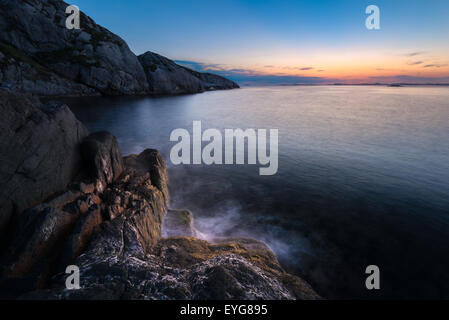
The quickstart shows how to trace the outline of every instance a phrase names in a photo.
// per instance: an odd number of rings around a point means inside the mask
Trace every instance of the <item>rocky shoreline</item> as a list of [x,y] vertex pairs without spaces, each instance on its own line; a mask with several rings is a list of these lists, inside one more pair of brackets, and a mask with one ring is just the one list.
[[[1,138],[0,143],[2,168],[0,175],[1,190],[0,199],[1,210],[0,229],[3,236],[1,254],[0,298],[7,299],[318,299],[319,297],[305,281],[284,271],[273,253],[264,243],[251,239],[217,239],[211,242],[198,239],[193,224],[193,214],[187,210],[175,210],[170,207],[167,172],[164,160],[157,150],[148,149],[138,155],[122,156],[116,138],[107,132],[90,133],[74,116],[66,105],[55,103],[42,104],[37,98],[0,90],[0,111],[3,115],[0,121]],[[81,290],[67,290],[65,286],[65,267],[76,264],[81,270]]]
[[60,0],[2,0],[0,8],[0,87],[11,89],[16,92],[31,93],[43,96],[81,96],[104,95],[170,95],[202,92],[211,90],[232,89],[239,87],[236,83],[220,76],[207,73],[200,73],[178,65],[172,61],[155,53],[148,52],[138,57],[131,51],[125,41],[105,28],[95,23],[93,19],[81,12],[80,30],[68,30],[65,25],[67,3]]
[[[137,57],[121,38],[95,23],[90,17],[81,13],[81,30],[68,30],[65,25],[67,3],[59,0],[0,0],[0,164],[0,299],[316,299],[320,298],[305,281],[284,271],[273,252],[264,244],[252,239],[216,239],[209,242],[199,239],[191,211],[171,209],[167,171],[164,160],[157,150],[147,149],[140,154],[122,157],[116,138],[107,132],[90,133],[76,118],[67,105],[59,103],[42,103],[37,96],[143,95],[170,95],[238,88],[238,84],[217,75],[193,71],[151,51]],[[67,265],[77,265],[80,270],[81,289],[67,290],[65,284]]]

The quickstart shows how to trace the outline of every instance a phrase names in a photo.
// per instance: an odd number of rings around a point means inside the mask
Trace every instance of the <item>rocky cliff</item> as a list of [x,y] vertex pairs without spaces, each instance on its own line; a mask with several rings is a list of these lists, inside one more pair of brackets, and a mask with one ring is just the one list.
[[[2,158],[0,190],[4,193],[0,199],[1,214],[9,232],[3,233],[0,261],[0,298],[41,299],[315,299],[320,298],[305,281],[284,271],[269,248],[261,242],[249,239],[217,239],[211,243],[195,238],[199,234],[194,230],[193,214],[187,210],[170,210],[167,172],[164,161],[158,151],[149,149],[139,154],[122,158],[117,141],[111,134],[104,132],[90,134],[74,117],[66,106],[58,104],[41,104],[36,100],[0,90],[2,112],[9,116],[0,118],[1,137],[0,144]],[[65,289],[66,267],[74,264],[80,268],[81,289],[76,290]],[[31,135],[30,130],[37,130],[38,135]]]
[[73,178],[78,174],[81,163],[81,157],[78,149],[81,142],[88,134],[87,129],[76,119],[67,106],[58,104],[42,104],[35,98],[18,95],[4,90],[0,90],[0,161],[1,165],[0,176],[0,202],[1,206],[0,219],[0,233],[4,230],[4,226],[9,220],[13,212],[19,212],[58,191],[64,189]]
[[181,94],[202,92],[210,90],[232,89],[240,87],[236,83],[217,75],[196,72],[177,64],[171,60],[152,52],[148,52],[138,57],[146,73],[149,84],[149,91],[154,94]]
[[123,39],[97,24],[89,17],[81,13],[80,30],[68,30],[64,24],[68,15],[64,12],[69,5],[60,0],[0,0],[0,86],[10,88],[16,91],[48,96],[107,95],[169,94],[192,93],[215,89],[230,89],[238,87],[235,83],[218,76],[197,74],[192,71],[179,66],[165,58],[151,53],[144,55],[138,59]]

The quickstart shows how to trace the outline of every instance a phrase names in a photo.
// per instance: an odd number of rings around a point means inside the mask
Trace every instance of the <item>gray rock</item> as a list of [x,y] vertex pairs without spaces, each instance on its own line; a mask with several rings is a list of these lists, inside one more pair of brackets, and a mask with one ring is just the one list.
[[[140,155],[132,156],[124,168],[116,163],[113,156],[102,162],[98,172],[109,179],[104,191],[82,181],[70,184],[71,189],[54,196],[47,201],[19,214],[9,226],[14,231],[5,252],[1,257],[0,288],[0,298],[14,298],[26,292],[47,287],[51,276],[56,272],[61,272],[88,248],[97,255],[119,254],[122,250],[124,240],[127,244],[127,250],[139,256],[156,244],[161,235],[162,220],[166,211],[167,177],[165,164],[157,150],[146,150]],[[104,160],[104,151],[121,156],[114,137],[107,133],[102,132],[89,136],[86,140],[88,145],[93,145],[92,160]],[[112,208],[116,209],[116,215],[105,221],[106,214]],[[124,173],[113,178],[118,166]],[[88,170],[80,176],[86,177],[92,172]],[[94,170],[91,180],[98,178]],[[153,177],[154,184],[149,177]],[[103,293],[107,291],[105,287]]]
[[233,82],[217,75],[199,73],[179,65],[171,60],[152,52],[148,52],[138,57],[146,73],[149,85],[149,89],[150,93],[163,95],[176,94],[197,93],[209,90],[228,89],[238,88],[239,86]]
[[81,165],[81,159],[79,149],[82,140],[88,135],[88,131],[75,117],[66,105],[60,104],[42,104],[36,99],[19,95],[0,89],[0,148],[0,161],[1,165],[0,178],[0,231],[14,213],[18,213],[59,191],[63,191],[78,173]]
[[42,95],[53,96],[68,96],[91,95],[99,95],[98,91],[79,83],[62,77],[56,74],[46,67],[38,63],[28,55],[13,47],[0,42],[0,55],[4,57],[3,62],[0,58],[0,86],[7,87],[13,91],[18,92],[24,92]]
[[74,262],[80,267],[81,290],[64,290],[65,274],[59,274],[54,279],[52,289],[32,292],[22,296],[22,299],[140,299],[148,300],[157,299],[195,299],[199,300],[210,299],[240,299],[244,300],[281,299],[321,299],[306,282],[285,272],[267,247],[259,244],[257,251],[248,245],[252,242],[247,239],[242,242],[211,244],[201,240],[186,237],[163,239],[156,245],[146,250],[139,246],[138,233],[122,219],[116,219],[102,229],[102,236],[95,239],[89,249]]
[[95,231],[95,228],[102,223],[103,219],[101,213],[101,209],[99,204],[93,203],[89,208],[87,212],[81,215],[67,240],[65,242],[64,246],[61,250],[60,265],[60,269],[63,270],[66,266],[71,265],[78,256],[83,252],[85,248],[88,244],[92,235]]
[[[40,75],[45,69],[57,79],[52,82],[81,83],[79,94],[86,94],[86,88],[93,88],[90,93],[100,92],[106,94],[143,94],[147,92],[148,85],[145,74],[137,58],[121,38],[95,23],[92,19],[81,13],[81,30],[68,30],[65,26],[66,9],[68,4],[63,1],[55,0],[42,1],[38,0],[19,1],[13,0],[2,0],[0,8],[0,41],[3,47],[18,51],[20,56],[26,56],[35,63],[28,64]],[[44,86],[22,85],[19,77],[16,87],[22,91],[29,92],[31,86],[34,92],[44,95],[55,95],[53,91],[47,90],[49,85]],[[76,88],[71,88],[70,93],[76,95]],[[90,50],[84,50],[88,45],[92,46]]]
[[89,17],[81,13],[80,30],[68,30],[65,25],[67,3],[59,0],[29,0],[25,1],[7,0],[0,0],[0,86],[9,86],[12,90],[48,96],[69,96],[105,94],[110,95],[171,94],[195,93],[211,90],[239,88],[237,84],[217,75],[199,73],[178,65],[165,57],[149,52],[137,57],[131,51],[125,41],[108,30],[98,25]]
[[61,211],[54,207],[50,206],[42,206],[44,207],[30,209],[23,212],[18,218],[16,224],[16,232],[12,242],[8,247],[8,249],[1,262],[7,266],[2,278],[15,278],[27,276],[36,264],[51,255],[59,243],[60,239],[69,233],[73,225],[78,218],[79,213],[74,214]]
[[83,141],[81,149],[86,170],[89,177],[101,180],[104,185],[109,184],[116,180],[123,172],[123,161],[118,143],[115,137],[108,132],[102,131],[104,132],[97,132],[90,135]]

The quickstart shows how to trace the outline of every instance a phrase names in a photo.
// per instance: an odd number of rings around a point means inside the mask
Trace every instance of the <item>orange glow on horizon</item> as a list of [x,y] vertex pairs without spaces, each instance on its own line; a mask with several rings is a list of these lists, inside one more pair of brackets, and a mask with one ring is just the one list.
[[310,51],[298,52],[294,50],[289,51],[281,50],[275,50],[262,54],[250,54],[237,57],[230,57],[226,63],[217,67],[208,68],[211,72],[219,70],[224,71],[240,72],[247,75],[264,76],[281,76],[314,77],[351,81],[356,80],[362,82],[376,82],[375,78],[392,78],[396,76],[405,76],[425,78],[449,78],[449,47],[442,50],[433,50],[428,53],[422,53],[414,55],[406,54],[406,50],[399,52],[380,52],[375,50],[357,49],[336,50],[332,52],[321,52]]

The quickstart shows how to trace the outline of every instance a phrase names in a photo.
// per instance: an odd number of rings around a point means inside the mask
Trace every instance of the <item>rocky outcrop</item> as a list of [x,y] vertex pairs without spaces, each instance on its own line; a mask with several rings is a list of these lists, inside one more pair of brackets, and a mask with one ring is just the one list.
[[11,90],[15,92],[23,92],[35,94],[58,96],[98,95],[99,93],[94,89],[87,86],[62,77],[53,72],[49,69],[40,64],[28,55],[15,48],[10,45],[0,42],[0,86]]
[[[147,79],[137,58],[121,38],[95,23],[92,19],[81,13],[81,30],[67,29],[65,25],[67,4],[63,1],[57,0],[29,0],[25,1],[7,0],[1,0],[0,13],[0,41],[4,44],[0,47],[3,53],[5,47],[10,49],[9,55],[14,51],[19,52],[13,57],[9,57],[2,69],[2,82],[7,83],[16,88],[28,89],[27,82],[36,73],[36,81],[44,82],[44,72],[48,78],[44,85],[34,87],[35,93],[40,88],[51,90],[40,92],[45,95],[53,95],[61,93],[54,83],[69,83],[67,90],[70,94],[86,94],[97,92],[110,95],[123,94],[143,94],[147,92]],[[14,76],[8,71],[12,64],[16,64],[17,68],[22,73]],[[81,86],[69,86],[77,82]]]
[[[66,106],[53,103],[44,105],[35,100],[0,91],[2,111],[7,121],[1,124],[2,178],[0,188],[2,192],[1,208],[13,207],[13,216],[8,225],[8,235],[2,239],[3,249],[0,253],[0,298],[43,299],[315,299],[320,298],[305,281],[284,271],[272,251],[263,243],[250,239],[214,239],[211,243],[195,238],[201,236],[194,228],[193,215],[189,210],[169,210],[168,177],[165,162],[157,150],[148,149],[137,155],[122,157],[115,137],[106,132],[88,134]],[[66,267],[75,264],[80,270],[81,289],[66,290]],[[14,205],[9,205],[11,199],[15,199]]]
[[[107,161],[102,163],[103,172],[95,171],[93,176],[88,175],[93,172],[89,168],[80,175],[83,179],[89,176],[89,180],[76,181],[64,192],[40,204],[17,215],[10,227],[14,231],[1,258],[0,298],[15,298],[27,292],[48,287],[53,274],[63,272],[67,266],[74,263],[81,264],[75,260],[83,253],[90,254],[89,259],[94,256],[98,259],[108,259],[123,251],[125,244],[130,253],[150,250],[161,237],[162,220],[166,210],[168,198],[167,175],[165,164],[157,151],[148,149],[138,156],[134,155],[123,159],[122,173],[105,184],[104,178],[113,171],[114,161]],[[96,159],[104,158],[104,154],[113,154],[118,152],[110,134],[103,132],[86,138],[81,148],[89,148],[88,152],[82,151],[87,162],[95,163]],[[93,141],[101,145],[93,152],[89,143]],[[114,273],[113,268],[103,275]]]
[[0,0],[0,87],[6,87],[16,91],[49,96],[114,95],[163,94],[196,93],[214,89],[229,89],[238,87],[235,83],[218,76],[207,74],[200,74],[177,65],[166,58],[149,52],[138,59],[131,51],[125,41],[108,30],[98,25],[89,17],[81,13],[80,30],[66,28],[65,21],[68,16],[65,12],[68,4],[60,0]]
[[77,174],[81,165],[81,159],[79,149],[82,140],[88,135],[88,131],[75,117],[66,105],[53,103],[42,104],[36,99],[15,94],[4,90],[0,90],[0,161],[1,165],[0,176],[0,231],[4,231],[4,227],[14,213],[18,213],[50,196],[56,192],[64,190]]
[[[123,173],[123,160],[118,143],[115,137],[109,133],[104,131],[92,134],[83,141],[82,146],[82,155],[87,173],[88,176],[99,181],[102,186],[109,184],[116,180]],[[103,192],[103,187],[98,188]]]
[[196,93],[211,90],[229,89],[240,88],[237,84],[232,81],[216,75],[196,72],[177,64],[171,60],[152,52],[148,52],[138,57],[145,71],[148,80],[150,93],[163,95],[166,94],[179,94]]
[[[319,299],[318,295],[302,280],[285,272],[281,267],[272,253],[264,244],[250,239],[235,239],[231,242],[212,244],[202,240],[186,237],[164,238],[146,251],[142,250],[135,233],[120,219],[107,226],[107,238],[99,237],[94,240],[89,250],[76,261],[81,271],[81,290],[64,290],[65,274],[55,276],[52,288],[24,294],[20,299],[184,299],[209,300],[240,299],[244,300],[255,299]],[[102,249],[102,243],[106,244],[106,249]]]
[[[196,232],[193,226],[193,214],[186,210],[167,210],[167,175],[164,163],[158,151],[149,149],[138,155],[133,155],[124,159],[123,174],[102,192],[96,189],[91,193],[82,195],[82,191],[74,189],[60,200],[54,200],[26,211],[20,217],[16,235],[3,262],[7,267],[3,274],[4,281],[0,283],[0,293],[9,293],[8,298],[33,299],[226,299],[316,299],[320,298],[305,281],[284,271],[272,251],[264,244],[252,239],[216,239],[211,243],[192,237]],[[64,271],[67,265],[77,265],[80,269],[81,289],[68,291],[65,287],[66,275]]]

